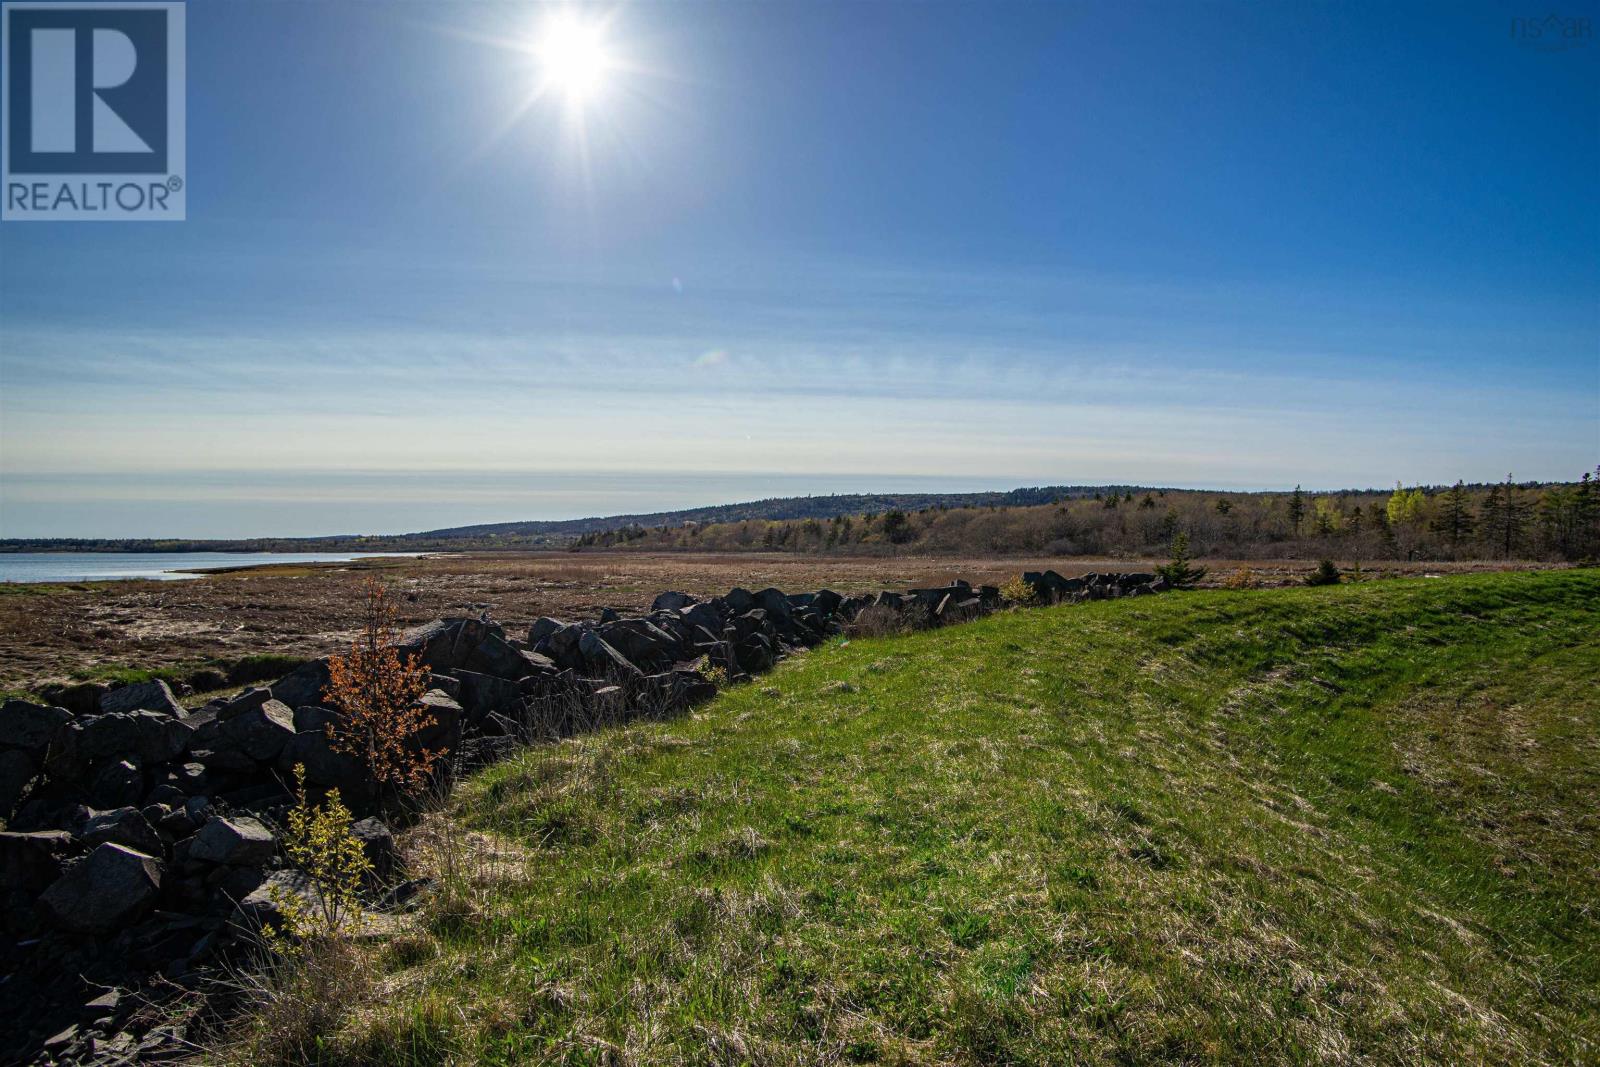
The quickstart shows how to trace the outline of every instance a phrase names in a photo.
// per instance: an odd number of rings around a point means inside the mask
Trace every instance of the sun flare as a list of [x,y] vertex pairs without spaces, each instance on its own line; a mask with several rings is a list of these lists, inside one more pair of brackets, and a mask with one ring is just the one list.
[[553,90],[563,95],[571,105],[580,106],[595,98],[604,88],[613,60],[607,48],[603,24],[584,20],[570,12],[552,16],[539,35],[536,51],[545,83]]

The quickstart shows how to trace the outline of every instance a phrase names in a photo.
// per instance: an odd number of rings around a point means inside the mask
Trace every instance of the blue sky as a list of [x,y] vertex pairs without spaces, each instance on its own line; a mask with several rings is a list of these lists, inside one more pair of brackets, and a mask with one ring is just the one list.
[[[543,69],[527,49],[551,13],[547,4],[251,2],[188,5],[188,222],[0,225],[0,536],[209,536],[399,531],[462,523],[657,509],[789,493],[1115,482],[1257,488],[1573,477],[1600,459],[1600,41],[1550,53],[1511,40],[1511,4],[637,4],[574,9],[605,24],[614,69],[579,117],[554,93],[527,105]],[[1600,25],[1600,8],[1563,7]]]

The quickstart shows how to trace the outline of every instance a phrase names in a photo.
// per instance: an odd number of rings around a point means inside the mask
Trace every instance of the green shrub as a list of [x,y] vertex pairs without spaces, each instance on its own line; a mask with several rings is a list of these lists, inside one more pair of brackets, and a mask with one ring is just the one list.
[[1191,565],[1188,534],[1180,532],[1174,536],[1171,546],[1171,559],[1168,564],[1156,567],[1156,571],[1175,589],[1193,588],[1207,573],[1205,568],[1198,568]]
[[1322,586],[1339,584],[1342,580],[1339,570],[1333,561],[1324,559],[1319,564],[1316,570],[1304,580],[1308,586]]

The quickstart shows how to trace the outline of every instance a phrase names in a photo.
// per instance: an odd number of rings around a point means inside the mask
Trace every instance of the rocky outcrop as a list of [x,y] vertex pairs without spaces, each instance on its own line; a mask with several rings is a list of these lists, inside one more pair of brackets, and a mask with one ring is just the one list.
[[[161,680],[114,688],[94,684],[60,690],[63,707],[8,700],[0,714],[0,966],[22,978],[0,1002],[0,1032],[15,1034],[13,1059],[94,1059],[94,1047],[151,1049],[179,1033],[131,1036],[118,1030],[126,1014],[113,1003],[86,1007],[106,986],[196,989],[240,935],[270,918],[284,892],[315,900],[315,887],[285,862],[277,832],[289,804],[293,769],[302,765],[312,789],[336,789],[360,818],[356,829],[378,876],[373,892],[400,875],[393,835],[376,808],[377,793],[359,761],[333,748],[328,734],[340,714],[324,704],[328,661],[314,659],[274,682],[188,710]],[[715,696],[714,679],[739,682],[837,634],[868,606],[891,609],[916,627],[968,620],[1003,606],[998,589],[957,581],[945,586],[848,598],[830,590],[791,594],[772,588],[700,598],[682,592],[662,592],[644,615],[571,622],[544,617],[515,633],[485,617],[438,620],[404,633],[400,644],[433,674],[422,702],[433,723],[415,743],[450,754],[441,785],[455,772],[503,758],[518,747],[605,725],[674,714]],[[1047,571],[1023,575],[1043,602],[1140,594],[1165,588],[1150,575],[1107,574],[1068,579]]]
[[1165,580],[1151,573],[1091,573],[1075,578],[1065,578],[1052,570],[1040,572],[1024,572],[1021,579],[1033,588],[1038,599],[1050,603],[1078,600],[1104,599],[1122,596],[1140,595],[1166,591],[1169,587]]

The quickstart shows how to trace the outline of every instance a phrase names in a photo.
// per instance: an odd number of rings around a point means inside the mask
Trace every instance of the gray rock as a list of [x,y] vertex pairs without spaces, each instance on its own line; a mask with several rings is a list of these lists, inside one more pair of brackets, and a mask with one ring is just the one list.
[[[93,763],[108,758],[132,756],[145,763],[153,764],[171,761],[184,752],[194,733],[194,725],[185,719],[172,716],[160,711],[142,709],[137,711],[108,713],[81,722],[81,731],[75,735],[79,754]],[[74,736],[65,730],[62,736]]]
[[228,721],[243,713],[259,707],[273,698],[270,688],[262,687],[252,687],[223,702],[216,706],[216,717],[218,721]]
[[86,859],[70,869],[41,895],[39,903],[47,916],[61,929],[80,934],[106,934],[125,927],[140,918],[153,904],[160,893],[165,871],[162,862],[151,856],[115,843],[100,844]]
[[653,599],[651,611],[670,610],[681,610],[695,603],[696,598],[686,593],[675,591],[664,591]]
[[142,771],[137,763],[131,760],[120,760],[106,763],[88,782],[87,797],[94,806],[101,808],[117,808],[134,805],[142,799],[145,790]]
[[589,632],[586,626],[572,624],[561,628],[547,635],[544,639],[540,650],[545,652],[558,668],[565,670],[586,668],[585,660],[580,647],[584,636]]
[[789,620],[792,610],[792,606],[786,594],[775,588],[770,587],[760,591],[754,595],[756,606],[766,611],[770,619],[781,624]]
[[680,616],[690,627],[701,627],[714,634],[720,631],[724,621],[721,612],[711,603],[701,603],[688,606],[680,611]]
[[0,818],[9,818],[39,770],[39,766],[27,752],[15,749],[2,749],[0,753]]
[[533,673],[535,669],[532,663],[524,657],[522,653],[502,637],[489,633],[471,653],[462,666],[467,670],[515,680]]
[[402,656],[413,655],[433,672],[440,672],[464,666],[477,648],[491,635],[503,638],[501,627],[483,620],[470,618],[438,620],[413,629],[402,635],[399,645]]
[[165,681],[157,680],[133,684],[109,691],[101,697],[100,706],[102,713],[130,712],[140,710],[152,710],[179,717],[186,713]]
[[330,726],[342,721],[342,715],[328,708],[313,704],[298,706],[294,711],[293,723],[297,733],[315,730],[325,730]]
[[151,855],[161,855],[162,842],[151,823],[140,810],[128,806],[104,811],[90,810],[87,817],[76,827],[76,835],[82,844],[93,846],[108,842],[120,844]]
[[460,685],[460,697],[459,706],[465,713],[466,721],[475,724],[491,712],[514,711],[521,701],[521,690],[516,682],[491,675],[463,670],[459,670],[456,675]]
[[100,699],[111,690],[105,683],[95,682],[84,682],[49,692],[49,698],[52,703],[61,706],[76,716],[86,716],[100,713]]
[[219,818],[209,820],[190,841],[188,855],[190,859],[211,863],[244,866],[261,866],[271,861],[276,851],[276,839],[268,829],[255,819],[246,817]]
[[421,697],[419,703],[432,717],[434,722],[417,733],[415,740],[417,745],[437,752],[452,751],[459,743],[462,729],[463,709],[459,703],[442,691],[430,690]]
[[530,648],[536,647],[543,640],[567,625],[563,622],[549,617],[541,617],[532,624],[529,631],[527,641]]
[[273,698],[291,708],[297,709],[304,705],[315,705],[321,702],[330,680],[326,659],[316,659],[303,664],[270,687]]
[[238,902],[230,921],[236,928],[250,934],[266,926],[281,928],[285,920],[280,900],[294,898],[305,908],[314,910],[321,908],[321,896],[314,882],[301,871],[290,869],[282,869],[273,872],[251,892]]
[[355,822],[351,827],[351,832],[361,843],[366,857],[371,864],[374,879],[380,882],[387,882],[398,866],[398,852],[391,829],[381,819],[370,817]]
[[23,700],[12,699],[0,706],[0,746],[22,749],[36,756],[41,755],[58,733],[73,717],[65,708],[40,705]]
[[646,619],[628,619],[607,625],[599,631],[599,637],[621,653],[629,663],[641,668],[659,668],[671,662],[681,651],[677,639]]
[[641,673],[638,668],[617,650],[593,631],[584,631],[579,642],[579,649],[589,669],[605,676],[635,677]]
[[28,832],[0,832],[0,889],[23,892],[31,899],[62,875],[73,846],[71,834],[62,830]]
[[337,714],[326,709],[308,706],[297,709],[295,716],[298,731],[285,747],[278,760],[279,769],[287,774],[297,765],[304,765],[309,783],[329,788],[338,788],[345,802],[353,807],[358,807],[370,800],[373,786],[361,762],[353,756],[334,750],[328,735],[327,725],[338,720]]
[[741,615],[759,606],[756,602],[755,596],[747,590],[736,587],[720,598],[718,598],[726,608],[726,614]]
[[270,696],[222,721],[217,729],[219,746],[232,749],[255,761],[264,762],[275,760],[295,734],[294,713],[288,706]]

